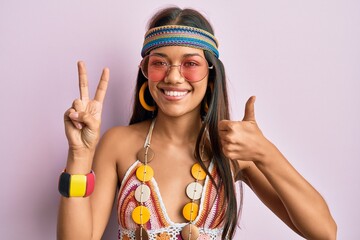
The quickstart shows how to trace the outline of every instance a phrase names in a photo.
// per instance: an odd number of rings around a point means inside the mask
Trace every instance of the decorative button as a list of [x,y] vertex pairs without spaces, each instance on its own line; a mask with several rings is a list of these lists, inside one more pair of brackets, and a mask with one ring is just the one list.
[[149,239],[147,231],[142,227],[138,228],[135,232],[135,239],[143,240],[147,240]]
[[151,192],[149,187],[147,185],[143,184],[139,185],[135,191],[135,198],[138,202],[142,203],[147,201],[149,199],[150,195]]
[[135,208],[132,213],[132,218],[134,221],[136,223],[141,225],[144,224],[149,221],[150,217],[150,212],[148,208],[144,206],[139,206]]
[[189,225],[184,226],[181,232],[182,239],[187,240],[198,240],[199,236],[199,228],[192,224],[187,224]]
[[139,181],[146,182],[153,178],[154,174],[154,172],[152,168],[150,166],[146,165],[141,165],[143,166],[138,167],[136,171],[136,175]]
[[196,163],[192,166],[191,171],[192,175],[195,179],[200,180],[204,180],[206,176],[206,173],[198,163]]
[[186,193],[189,198],[195,200],[197,200],[201,198],[202,190],[203,188],[201,184],[197,182],[193,182],[189,184],[186,189]]
[[[146,153],[146,148],[142,148],[137,154],[137,159],[143,163],[145,164],[146,163],[150,163],[154,157],[154,155],[155,155],[153,151],[149,146],[147,152]],[[147,154],[147,162],[145,161],[145,157]]]
[[191,221],[192,221],[197,217],[198,213],[198,209],[199,207],[197,203],[191,202],[185,205],[183,209],[183,215],[186,220]]

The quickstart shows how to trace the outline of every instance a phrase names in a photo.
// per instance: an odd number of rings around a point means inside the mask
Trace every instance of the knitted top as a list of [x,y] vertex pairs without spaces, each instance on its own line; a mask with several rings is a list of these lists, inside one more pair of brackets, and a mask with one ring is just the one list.
[[[223,227],[224,212],[227,207],[223,205],[224,199],[224,191],[222,187],[218,195],[214,184],[207,175],[205,180],[199,208],[199,214],[193,222],[199,229],[200,235],[199,240],[213,240],[221,238]],[[150,198],[144,204],[150,211],[150,219],[145,225],[146,230],[150,240],[181,240],[181,229],[189,223],[175,223],[170,219],[168,215],[160,193],[158,185],[154,177],[145,184],[150,188],[151,192]],[[135,236],[135,232],[138,226],[133,220],[131,216],[133,211],[139,204],[135,198],[135,190],[141,183],[136,176],[136,169],[142,164],[138,159],[130,167],[127,171],[122,181],[119,189],[117,201],[118,223],[119,223],[118,236],[118,240],[136,240]],[[219,176],[212,161],[209,166],[208,171],[217,183],[219,182]]]

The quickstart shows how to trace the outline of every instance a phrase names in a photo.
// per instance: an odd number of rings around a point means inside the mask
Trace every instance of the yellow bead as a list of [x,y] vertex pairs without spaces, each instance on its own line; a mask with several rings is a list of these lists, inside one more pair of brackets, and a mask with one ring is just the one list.
[[198,163],[196,163],[192,166],[191,171],[192,175],[195,179],[200,180],[204,180],[206,176],[206,173]]
[[191,202],[185,205],[183,209],[183,215],[186,220],[190,221],[194,221],[194,220],[197,216],[198,215],[198,211],[199,207],[197,203]]
[[70,182],[69,196],[72,197],[82,197],[85,195],[86,191],[86,182],[87,180],[86,175],[71,175]]
[[135,208],[132,213],[132,218],[134,222],[141,225],[144,224],[149,221],[150,217],[150,212],[148,208],[144,206],[139,206]]
[[154,174],[154,172],[152,168],[148,165],[143,165],[139,167],[138,167],[136,171],[136,175],[139,181],[146,182],[153,178]]

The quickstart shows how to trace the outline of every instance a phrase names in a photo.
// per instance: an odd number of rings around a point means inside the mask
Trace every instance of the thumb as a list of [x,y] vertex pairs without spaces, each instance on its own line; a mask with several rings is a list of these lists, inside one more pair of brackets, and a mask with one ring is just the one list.
[[244,116],[243,121],[256,121],[255,118],[254,105],[256,98],[255,96],[251,96],[246,103],[245,108],[245,112]]

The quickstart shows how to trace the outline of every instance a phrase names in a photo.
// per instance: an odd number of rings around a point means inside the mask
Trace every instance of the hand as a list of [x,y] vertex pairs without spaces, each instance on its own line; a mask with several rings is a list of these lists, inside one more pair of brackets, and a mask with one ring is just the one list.
[[266,147],[271,143],[265,138],[258,126],[256,122],[254,108],[255,96],[251,96],[248,100],[245,107],[245,112],[244,117],[242,121],[237,121],[223,120],[218,124],[220,139],[221,139],[222,149],[226,157],[232,160],[253,161],[261,160],[264,155],[266,151]]
[[100,130],[102,107],[108,85],[109,75],[109,69],[105,68],[103,71],[93,100],[89,99],[88,82],[85,66],[83,62],[79,61],[78,64],[80,99],[74,100],[71,108],[66,111],[64,115],[65,131],[69,144],[70,151],[80,151],[87,150],[94,151],[100,136]]

